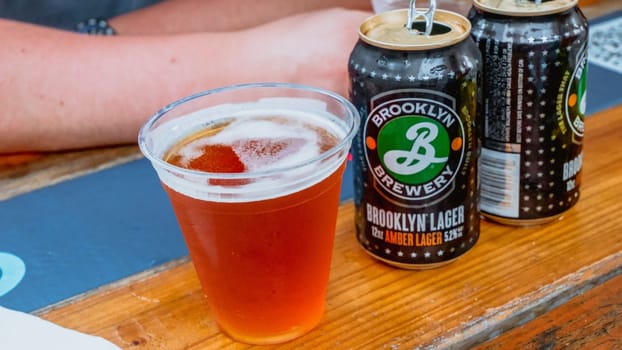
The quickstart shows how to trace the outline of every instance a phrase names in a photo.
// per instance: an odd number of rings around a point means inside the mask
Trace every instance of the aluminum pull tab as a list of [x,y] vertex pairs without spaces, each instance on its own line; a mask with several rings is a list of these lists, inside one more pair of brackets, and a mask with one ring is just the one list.
[[[409,32],[416,34],[421,34],[430,35],[433,27],[434,20],[434,16],[436,9],[436,0],[429,0],[429,8],[424,11],[418,11],[416,7],[416,0],[410,0],[410,5],[409,5],[407,22],[406,26]],[[426,25],[424,33],[413,27],[415,21],[422,18],[425,22]]]

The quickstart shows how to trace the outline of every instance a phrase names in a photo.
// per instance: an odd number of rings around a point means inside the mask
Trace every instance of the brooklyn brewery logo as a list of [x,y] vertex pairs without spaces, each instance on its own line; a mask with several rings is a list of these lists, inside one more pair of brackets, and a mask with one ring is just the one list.
[[465,143],[464,128],[458,115],[447,106],[437,101],[419,98],[403,98],[382,103],[372,110],[364,128],[364,133],[366,150],[365,154],[367,163],[377,183],[387,196],[408,201],[415,205],[424,200],[436,200],[445,196],[463,162]]

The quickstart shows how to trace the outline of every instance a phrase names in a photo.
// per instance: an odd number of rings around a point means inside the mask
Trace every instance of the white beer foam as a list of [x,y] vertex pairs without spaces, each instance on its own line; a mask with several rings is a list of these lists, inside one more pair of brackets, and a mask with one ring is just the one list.
[[[326,111],[323,105],[318,105],[315,100],[289,98],[285,108],[281,108],[283,99],[267,99],[254,103],[223,105],[202,110],[167,122],[158,126],[152,135],[159,147],[153,150],[160,158],[174,145],[186,136],[203,129],[208,125],[234,117],[238,119],[212,137],[192,143],[183,156],[189,159],[196,158],[202,146],[209,144],[219,144],[231,145],[242,139],[303,139],[306,143],[295,153],[286,155],[272,162],[255,161],[251,155],[242,153],[240,149],[233,148],[249,171],[256,172],[277,171],[273,174],[240,186],[225,186],[209,184],[207,177],[196,172],[185,172],[153,163],[160,178],[167,186],[178,192],[196,199],[225,202],[245,202],[274,198],[300,191],[317,183],[329,176],[344,162],[348,149],[344,149],[323,161],[310,164],[305,163],[320,155],[317,133],[303,126],[305,124],[324,129],[341,140],[345,137],[347,127],[344,122]],[[268,116],[287,116],[292,122],[285,125],[264,119]],[[297,168],[283,171],[277,170],[301,164],[305,164]],[[279,109],[272,106],[275,102],[279,104]],[[291,103],[293,99],[300,103]]]
[[[250,172],[270,170],[272,168],[281,168],[296,165],[302,160],[309,159],[320,155],[320,150],[318,146],[319,138],[317,133],[305,127],[303,121],[310,118],[303,116],[293,119],[294,123],[282,124],[273,120],[259,119],[252,119],[252,115],[248,114],[241,118],[236,120],[216,135],[212,137],[199,139],[183,147],[178,153],[182,158],[182,165],[200,156],[204,147],[208,145],[221,144],[231,146],[246,168]],[[304,141],[303,145],[293,153],[288,154],[273,161],[269,155],[258,157],[239,141],[251,140],[266,144],[276,141],[284,142],[293,139]],[[261,118],[264,115],[256,115]]]

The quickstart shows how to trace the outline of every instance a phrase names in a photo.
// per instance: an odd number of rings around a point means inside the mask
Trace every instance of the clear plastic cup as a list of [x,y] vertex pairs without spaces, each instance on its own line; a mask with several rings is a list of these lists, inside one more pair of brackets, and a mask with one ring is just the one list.
[[315,327],[322,318],[330,266],[342,175],[350,145],[359,125],[359,115],[349,101],[331,92],[306,86],[276,83],[259,83],[233,86],[198,93],[171,104],[154,115],[142,128],[139,135],[139,145],[143,153],[152,163],[170,199],[211,310],[221,329],[236,340],[254,344],[280,343],[298,337]]

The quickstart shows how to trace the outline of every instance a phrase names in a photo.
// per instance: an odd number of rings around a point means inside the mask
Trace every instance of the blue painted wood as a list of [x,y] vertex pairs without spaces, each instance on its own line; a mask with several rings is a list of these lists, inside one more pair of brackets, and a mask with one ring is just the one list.
[[134,162],[75,179],[0,202],[0,252],[10,253],[22,259],[26,266],[26,272],[21,282],[11,291],[0,297],[0,305],[23,311],[31,311],[91,289],[186,255],[187,251],[165,193],[148,161],[140,160]]

